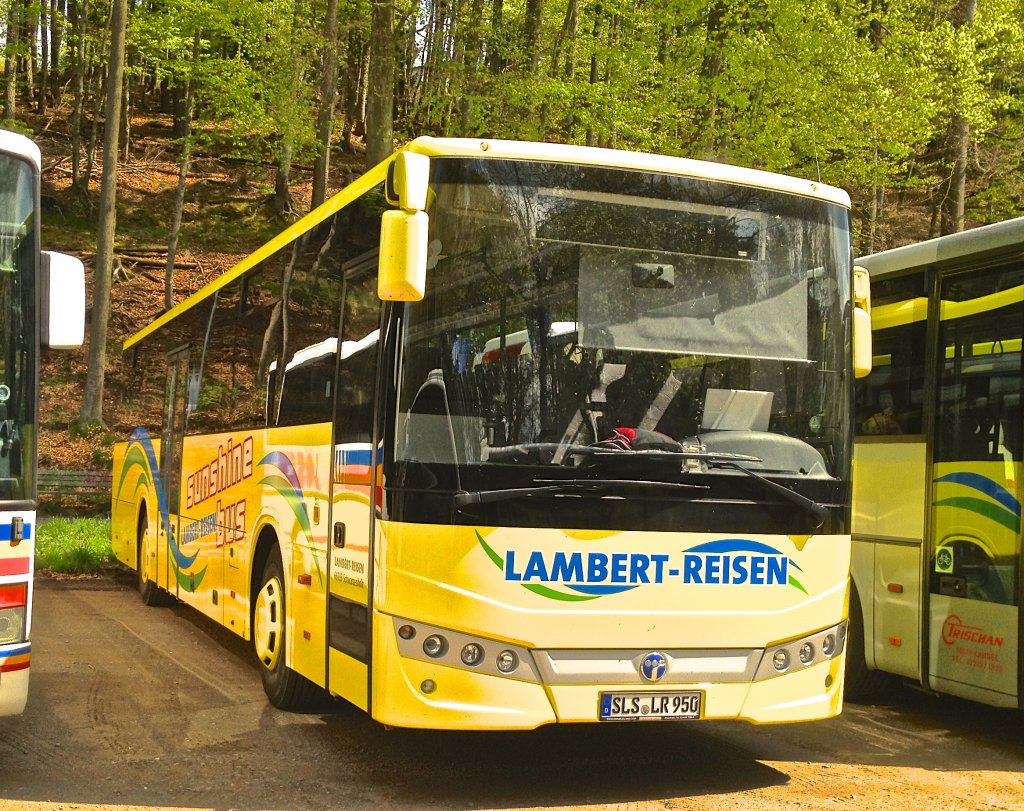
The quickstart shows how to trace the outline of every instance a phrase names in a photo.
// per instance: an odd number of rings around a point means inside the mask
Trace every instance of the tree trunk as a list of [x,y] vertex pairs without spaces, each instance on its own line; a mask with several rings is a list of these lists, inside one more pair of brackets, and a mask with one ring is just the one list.
[[[964,229],[967,167],[970,143],[970,124],[960,111],[961,99],[951,99],[952,114],[947,131],[946,147],[948,178],[944,185],[944,192],[941,204],[940,229],[941,235],[957,233]],[[958,0],[952,14],[952,22],[955,29],[972,28],[977,9],[977,0]]]
[[[89,83],[95,85],[92,93],[93,101],[92,118],[84,172],[85,190],[88,191],[88,185],[91,179],[99,133],[100,112],[106,97],[105,89],[109,81],[109,64],[107,65],[95,65],[89,78]],[[98,50],[102,53],[106,48],[106,37],[109,32],[105,27]],[[116,4],[117,0],[113,0]]]
[[[185,114],[186,134],[182,141],[178,175],[171,229],[169,235],[165,273],[165,291],[164,300],[165,310],[169,310],[174,306],[173,297],[173,275],[180,229],[189,168],[191,149],[191,125],[194,94],[192,80],[187,78],[185,86]],[[201,42],[200,32],[197,30],[194,35],[192,57],[193,68],[198,66]]]
[[83,195],[87,190],[81,176],[82,150],[81,128],[84,104],[85,52],[85,22],[88,6],[88,0],[69,0],[69,17],[74,27],[74,47],[72,61],[73,106],[70,125],[72,173],[71,189]]
[[337,82],[338,8],[338,0],[328,0],[324,29],[325,43],[322,54],[321,66],[322,70],[320,92],[320,103],[317,120],[318,152],[314,167],[311,207],[314,208],[323,203],[326,198],[330,166],[330,150],[333,127]]
[[274,209],[282,217],[291,218],[294,213],[294,203],[291,196],[290,187],[290,172],[292,157],[292,145],[286,138],[281,142],[275,178]]
[[51,100],[55,106],[59,106],[61,99],[61,90],[62,86],[61,75],[62,66],[60,60],[63,46],[66,9],[61,0],[51,0],[49,19],[50,23],[50,31],[49,42],[50,46],[49,69],[50,86],[49,91]]
[[4,119],[12,119],[16,116],[17,102],[17,78],[18,64],[17,53],[20,43],[20,16],[22,9],[20,2],[15,1],[10,4],[8,15],[7,32],[4,67],[5,91],[3,113]]
[[361,120],[360,90],[362,73],[365,60],[365,38],[361,28],[353,28],[349,33],[347,40],[347,51],[346,68],[344,72],[343,85],[345,122],[342,135],[341,146],[342,150],[347,153],[354,152],[352,137],[357,121]]
[[110,313],[114,240],[116,227],[117,166],[118,162],[122,90],[124,71],[127,12],[127,0],[113,0],[110,24],[111,32],[105,105],[104,156],[101,187],[93,302],[89,336],[88,370],[79,422],[85,424],[102,422],[106,356],[107,331]]
[[49,41],[50,33],[48,15],[49,17],[49,3],[43,2],[39,7],[39,74],[36,89],[37,113],[41,115],[46,113],[47,95],[49,84],[49,64],[50,50]]
[[392,117],[394,94],[394,8],[392,0],[373,0],[371,21],[369,74],[367,92],[367,127],[366,142],[367,166],[373,166],[389,157],[393,151],[393,121]]

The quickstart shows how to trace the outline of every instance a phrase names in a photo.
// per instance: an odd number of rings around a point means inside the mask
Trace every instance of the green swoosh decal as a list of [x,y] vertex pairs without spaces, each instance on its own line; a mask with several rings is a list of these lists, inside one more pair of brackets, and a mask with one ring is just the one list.
[[176,565],[174,565],[175,576],[180,587],[187,592],[195,592],[201,583],[209,567],[205,567],[194,575],[194,577],[186,574]]
[[[527,584],[521,583],[520,585],[527,590],[546,598],[569,602],[579,602],[597,599],[600,595],[579,595],[560,592],[539,584]],[[477,529],[475,533],[479,543],[493,563],[502,571],[504,570],[504,561],[493,548],[488,545]]]
[[[295,516],[306,538],[309,548],[315,550],[312,533],[304,503],[295,490],[291,482],[282,476],[276,475],[267,475],[257,484],[270,486],[283,497]],[[322,586],[324,580],[318,555],[314,554],[312,556],[316,569],[318,580]]]
[[1014,532],[1018,532],[1020,528],[1020,520],[1015,514],[995,503],[972,497],[962,496],[964,497],[953,497],[939,500],[935,502],[935,506],[945,506],[963,509],[973,512],[989,519],[1001,525]]
[[140,467],[142,471],[141,475],[146,483],[149,484],[150,478],[146,456],[138,446],[133,446],[126,455],[123,463],[120,477],[117,484],[116,497],[119,498],[125,481],[131,471],[135,467]]

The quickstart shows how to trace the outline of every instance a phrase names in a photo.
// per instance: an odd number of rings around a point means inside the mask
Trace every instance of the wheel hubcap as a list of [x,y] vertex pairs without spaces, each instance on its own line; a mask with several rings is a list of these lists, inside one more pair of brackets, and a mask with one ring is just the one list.
[[280,661],[283,638],[283,606],[281,582],[276,578],[272,578],[264,584],[257,597],[254,613],[254,644],[257,656],[267,669],[274,670]]

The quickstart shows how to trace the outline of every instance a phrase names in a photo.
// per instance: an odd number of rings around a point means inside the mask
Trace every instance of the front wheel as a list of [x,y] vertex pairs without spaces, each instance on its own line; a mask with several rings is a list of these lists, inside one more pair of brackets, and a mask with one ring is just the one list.
[[271,703],[277,708],[292,711],[301,711],[313,708],[325,695],[320,688],[287,666],[285,659],[287,628],[286,597],[282,564],[279,553],[276,549],[271,554],[264,567],[259,591],[254,602],[252,624],[252,637],[255,654],[261,665],[260,670],[265,691]]

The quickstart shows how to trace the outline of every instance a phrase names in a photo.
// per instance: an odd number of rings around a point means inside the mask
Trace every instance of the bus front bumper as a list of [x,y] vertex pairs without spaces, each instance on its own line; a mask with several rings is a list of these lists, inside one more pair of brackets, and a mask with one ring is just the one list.
[[[512,678],[485,671],[487,663],[474,667],[453,666],[451,654],[436,661],[406,655],[412,647],[391,632],[396,626],[381,621],[376,639],[377,653],[372,680],[371,715],[380,722],[399,727],[476,730],[531,729],[545,724],[601,722],[602,694],[628,695],[700,693],[700,719],[737,719],[759,724],[784,723],[825,719],[841,713],[845,651],[841,648],[830,658],[793,671],[765,678],[762,666],[746,680],[641,683],[612,678],[601,672],[581,683],[557,683],[543,667],[525,671],[534,678]],[[750,652],[759,661],[768,655],[763,651]],[[456,640],[454,656],[464,640]],[[419,646],[423,639],[422,633],[415,640]],[[845,623],[840,626],[845,637]]]

